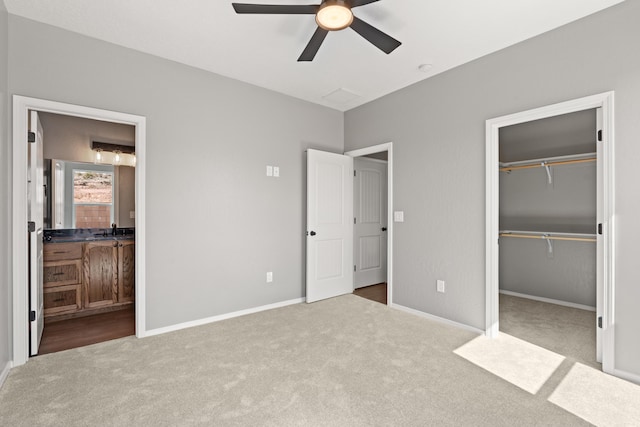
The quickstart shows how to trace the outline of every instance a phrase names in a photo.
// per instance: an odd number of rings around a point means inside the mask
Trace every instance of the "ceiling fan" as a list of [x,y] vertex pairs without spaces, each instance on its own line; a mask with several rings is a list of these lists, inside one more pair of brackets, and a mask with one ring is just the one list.
[[284,5],[262,4],[231,3],[238,14],[310,14],[315,16],[318,27],[297,61],[312,61],[329,31],[338,31],[349,27],[382,51],[388,54],[402,44],[397,40],[358,18],[353,15],[351,9],[378,1],[380,0],[324,0],[318,5]]

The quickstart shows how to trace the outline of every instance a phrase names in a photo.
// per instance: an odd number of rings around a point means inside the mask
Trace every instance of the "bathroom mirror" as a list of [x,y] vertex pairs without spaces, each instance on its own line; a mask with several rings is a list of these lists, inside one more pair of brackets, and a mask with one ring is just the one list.
[[119,227],[135,227],[135,168],[129,167],[68,161],[56,159],[45,159],[45,195],[44,224],[46,229],[109,228],[113,222]]

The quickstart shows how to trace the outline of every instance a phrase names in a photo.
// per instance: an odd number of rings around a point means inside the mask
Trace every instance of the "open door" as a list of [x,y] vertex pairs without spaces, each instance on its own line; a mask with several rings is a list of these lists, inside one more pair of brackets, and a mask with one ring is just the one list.
[[602,132],[603,120],[603,113],[602,108],[596,108],[597,119],[596,136],[596,147],[597,153],[596,157],[597,167],[597,204],[596,221],[597,225],[596,236],[596,298],[596,359],[601,364],[603,360],[603,337],[604,305],[605,294],[604,290],[605,270],[604,238],[603,234],[605,229],[604,218],[604,204],[603,200],[604,186],[604,165],[603,156],[604,132]]
[[31,111],[29,118],[28,167],[28,180],[27,191],[29,231],[29,287],[30,307],[29,311],[30,321],[30,356],[37,355],[44,327],[43,306],[43,213],[44,207],[43,134],[42,127],[36,111]]
[[307,153],[307,239],[306,298],[307,303],[353,292],[353,157],[309,149]]
[[354,159],[354,266],[354,288],[359,288],[386,282],[387,277],[387,161],[359,157]]

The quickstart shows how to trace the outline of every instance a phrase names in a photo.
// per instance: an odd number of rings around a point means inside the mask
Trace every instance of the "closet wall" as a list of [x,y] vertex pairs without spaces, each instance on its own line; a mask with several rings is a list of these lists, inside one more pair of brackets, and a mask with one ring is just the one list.
[[[596,307],[596,245],[595,241],[596,219],[597,173],[595,160],[585,162],[550,166],[548,171],[538,163],[537,167],[500,172],[500,230],[507,233],[500,236],[499,282],[501,290],[529,296],[539,297],[592,307]],[[510,163],[596,152],[596,110],[589,110],[502,128],[500,132],[500,161],[503,167]],[[552,237],[576,238],[584,240],[559,240]],[[513,237],[516,233],[535,238]]]

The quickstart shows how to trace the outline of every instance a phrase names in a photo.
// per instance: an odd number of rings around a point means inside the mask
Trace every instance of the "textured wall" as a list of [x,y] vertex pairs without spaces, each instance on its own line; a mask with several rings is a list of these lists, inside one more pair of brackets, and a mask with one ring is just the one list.
[[[146,207],[146,285],[147,329],[154,329],[304,296],[304,208],[305,204],[304,151],[307,147],[336,151],[343,150],[343,113],[321,107],[227,78],[14,16],[9,16],[10,45],[9,82],[11,93],[141,115],[147,118]],[[266,178],[265,165],[280,166],[280,178]],[[267,285],[264,278],[267,271],[274,272],[274,282]]]
[[[431,78],[345,113],[345,143],[347,151],[386,141],[394,141],[394,210],[405,210],[405,221],[394,228],[394,301],[399,304],[479,328],[485,328],[485,123],[488,119],[611,90],[615,91],[615,115],[616,279],[616,362],[616,368],[640,375],[640,311],[637,307],[640,296],[637,243],[640,238],[640,198],[638,192],[640,149],[638,138],[640,134],[640,58],[636,46],[640,36],[640,1],[627,1],[604,11]],[[436,279],[447,280],[447,294],[436,294]]]

